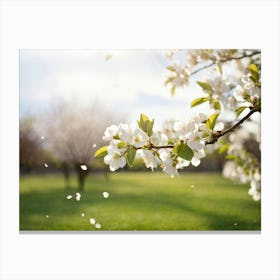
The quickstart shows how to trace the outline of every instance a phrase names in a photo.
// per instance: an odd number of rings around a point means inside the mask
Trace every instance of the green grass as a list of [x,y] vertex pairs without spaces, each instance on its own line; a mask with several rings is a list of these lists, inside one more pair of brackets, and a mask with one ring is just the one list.
[[[85,191],[78,203],[75,199],[76,183],[71,177],[73,188],[66,190],[62,176],[57,175],[25,176],[20,178],[20,230],[92,230],[97,231],[94,226],[89,223],[89,218],[94,217],[102,226],[102,230],[163,230],[167,231],[172,230],[261,230],[261,219],[260,202],[254,202],[248,194],[248,185],[236,184],[215,173],[186,173],[172,179],[166,174],[149,172],[141,173],[126,173],[122,172],[110,174],[110,178],[107,182],[101,175],[92,175],[87,178]],[[101,195],[103,191],[110,192],[110,197],[106,199]],[[74,196],[69,201],[65,197],[70,194]],[[83,218],[80,213],[86,214]]]

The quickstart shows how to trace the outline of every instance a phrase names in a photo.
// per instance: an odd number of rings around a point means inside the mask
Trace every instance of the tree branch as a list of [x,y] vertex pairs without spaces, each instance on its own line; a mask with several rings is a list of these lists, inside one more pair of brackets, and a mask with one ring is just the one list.
[[243,54],[242,56],[236,57],[230,57],[217,61],[213,62],[198,69],[192,72],[190,75],[191,76],[203,70],[213,66],[219,62],[223,63],[226,62],[233,60],[239,60],[245,58],[251,57],[253,56],[261,53],[261,51],[256,51],[249,54]]
[[215,135],[213,136],[211,140],[206,141],[205,145],[209,144],[213,144],[221,137],[233,131],[238,127],[246,120],[250,118],[250,116],[256,112],[260,112],[262,110],[260,109],[254,109],[252,108],[248,113],[247,115],[246,115],[236,123],[236,124],[229,128],[223,131],[219,132]]

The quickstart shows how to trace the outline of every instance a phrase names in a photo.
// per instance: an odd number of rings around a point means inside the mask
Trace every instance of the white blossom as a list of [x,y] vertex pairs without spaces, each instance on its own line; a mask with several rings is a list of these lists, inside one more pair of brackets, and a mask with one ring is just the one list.
[[177,63],[175,63],[171,66],[173,70],[171,71],[169,71],[167,78],[166,83],[170,83],[175,86],[178,87],[182,87],[188,85],[189,81],[190,70],[189,69],[184,67]]
[[135,147],[141,147],[145,145],[148,140],[148,135],[135,125],[121,124],[119,127],[119,133],[120,139],[134,146]]
[[111,141],[113,138],[114,137],[117,135],[118,131],[118,126],[116,125],[112,125],[108,127],[107,127],[104,133],[103,140],[106,141]]
[[118,149],[112,146],[109,146],[107,150],[108,154],[104,157],[104,163],[108,165],[111,171],[115,171],[120,168],[123,168],[126,164],[126,160],[123,153]]
[[252,197],[255,201],[259,201],[261,198],[261,190],[260,192],[261,188],[260,181],[254,180],[252,180],[250,185],[251,187],[248,192]]
[[176,49],[167,49],[169,50],[165,50],[165,55],[168,59],[172,59],[173,55],[179,50]]
[[178,164],[177,162],[176,167],[178,169],[183,169],[183,168],[188,166],[190,165],[190,161],[184,159],[180,157],[177,157]]
[[170,120],[166,120],[163,124],[162,130],[164,134],[168,137],[168,139],[172,140],[176,138],[174,128],[173,129],[175,121],[176,120],[171,119]]
[[224,128],[224,123],[220,122],[216,123],[213,130],[216,131],[222,131]]
[[199,113],[193,117],[193,120],[199,125],[203,122],[205,122],[208,118],[209,117],[205,114],[200,112],[201,113]]
[[242,102],[244,99],[244,89],[239,85],[237,85],[234,90],[233,92],[233,96],[236,100],[238,102]]
[[168,137],[165,133],[158,131],[156,133],[155,131],[151,137],[150,136],[150,141],[153,145],[157,146],[161,146],[169,144],[168,143]]
[[198,149],[200,150],[195,149],[193,150],[194,154],[193,157],[191,161],[191,164],[196,167],[201,163],[201,160],[200,159],[205,157],[205,153],[204,149]]
[[159,160],[158,158],[152,151],[148,150],[139,150],[138,153],[140,157],[141,158],[142,158],[147,168],[151,168],[152,170],[156,168],[159,162]]
[[255,84],[255,82],[251,80],[250,75],[250,73],[246,75],[243,75],[241,79],[242,83],[242,85],[237,85],[234,90],[233,95],[235,98],[237,102],[244,102],[247,100],[243,99],[246,97],[247,94],[249,97],[249,102],[253,103],[257,100],[261,98],[261,90],[259,86]]
[[178,121],[174,123],[174,129],[176,137],[180,140],[185,141],[194,133],[197,132],[198,128],[198,125],[196,121],[194,120],[192,120],[188,122],[180,121]]
[[162,162],[162,168],[165,173],[169,174],[172,178],[176,175],[178,175],[178,172],[176,166],[176,162],[174,165],[174,162],[172,158],[171,157],[171,153],[169,150],[165,149],[161,149],[160,151],[159,149],[160,156],[159,156]]
[[205,141],[204,141],[202,136],[204,135],[200,132],[196,132],[198,133],[191,134],[189,138],[188,137],[187,145],[193,150],[199,150],[204,148],[205,146]]
[[221,98],[223,95],[224,94],[230,90],[230,82],[226,80],[225,76],[218,75],[214,77],[212,75],[211,79],[209,79],[206,81],[211,87],[213,89],[213,93],[214,93],[212,97],[215,99],[217,98]]
[[192,49],[188,50],[188,51],[186,59],[186,63],[189,68],[191,68],[196,65],[198,64],[200,58],[201,52],[201,50],[197,49]]

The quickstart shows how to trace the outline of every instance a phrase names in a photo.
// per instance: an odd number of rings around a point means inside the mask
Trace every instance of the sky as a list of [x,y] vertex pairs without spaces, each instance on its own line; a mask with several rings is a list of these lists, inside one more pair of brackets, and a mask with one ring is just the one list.
[[[190,104],[192,100],[202,94],[201,90],[194,82],[187,88],[177,90],[174,96],[169,95],[169,87],[164,86],[166,67],[171,63],[166,57],[163,50],[112,50],[20,50],[20,117],[27,115],[37,115],[52,106],[53,102],[61,100],[72,100],[84,104],[97,101],[105,108],[125,115],[129,123],[134,123],[142,112],[151,118],[155,118],[156,122],[160,123],[167,119],[189,119],[196,111],[207,110],[207,106],[202,105],[197,109],[190,109]],[[112,55],[111,59],[105,60],[108,54]],[[184,56],[176,58],[182,60]]]

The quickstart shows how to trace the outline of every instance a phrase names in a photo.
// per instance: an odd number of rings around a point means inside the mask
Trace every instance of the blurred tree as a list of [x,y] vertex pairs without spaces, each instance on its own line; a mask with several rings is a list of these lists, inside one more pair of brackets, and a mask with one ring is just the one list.
[[40,172],[48,167],[53,164],[54,158],[51,152],[45,149],[44,145],[44,138],[41,138],[36,129],[36,125],[37,119],[33,116],[25,116],[20,119],[20,174],[29,173],[35,170]]
[[73,100],[71,101],[60,101],[52,106],[41,119],[41,127],[46,135],[51,149],[54,153],[61,163],[61,169],[67,182],[69,182],[69,169],[71,165],[77,174],[78,182],[78,187],[80,191],[84,191],[85,180],[90,171],[93,158],[94,151],[104,144],[102,138],[103,133],[106,127],[111,123],[121,121],[121,117],[114,113],[107,111],[97,102],[86,105],[81,105]]
[[20,121],[20,172],[23,173],[29,173],[32,169],[33,167],[37,166],[40,162],[41,155],[42,149],[39,136],[38,135],[34,129],[34,118],[29,116],[29,117],[22,118]]

